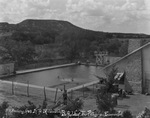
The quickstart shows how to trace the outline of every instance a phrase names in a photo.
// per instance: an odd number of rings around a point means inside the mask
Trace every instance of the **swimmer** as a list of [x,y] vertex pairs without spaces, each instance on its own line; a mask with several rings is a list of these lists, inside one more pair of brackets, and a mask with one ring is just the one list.
[[58,76],[57,78],[59,79],[61,77]]
[[74,81],[73,77],[72,80],[71,78],[72,82]]

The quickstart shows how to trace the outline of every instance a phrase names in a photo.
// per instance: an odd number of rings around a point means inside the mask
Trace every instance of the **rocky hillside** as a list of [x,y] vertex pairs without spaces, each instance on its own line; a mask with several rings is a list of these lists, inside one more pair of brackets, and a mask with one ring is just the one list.
[[[52,50],[54,50],[61,53],[61,54],[67,58],[72,59],[77,58],[84,54],[84,56],[88,57],[90,55],[96,50],[103,51],[107,50],[109,53],[113,53],[117,55],[122,54],[120,55],[124,55],[127,53],[127,40],[125,40],[126,42],[123,42],[118,39],[143,38],[150,38],[150,35],[142,34],[122,33],[111,33],[99,31],[94,31],[86,29],[81,28],[74,25],[69,22],[65,21],[55,20],[42,20],[28,19],[16,24],[10,24],[6,22],[0,23],[0,39],[4,37],[10,36],[9,37],[9,39],[16,41],[26,42],[27,41],[31,42],[34,46],[41,45],[48,45],[54,49]],[[51,49],[52,48],[48,48],[46,49],[46,51],[44,47],[43,49],[46,52],[42,51],[47,54],[47,49],[49,52],[53,52],[49,50]],[[57,50],[55,48],[56,46]]]
[[113,33],[101,32],[89,30],[78,27],[70,23],[70,22],[58,20],[40,20],[28,19],[16,24],[10,24],[6,22],[4,22],[0,23],[0,34],[8,33],[9,32],[13,32],[13,33],[17,32],[30,33],[40,34],[41,33],[45,33],[49,34],[52,38],[62,37],[67,34],[74,33],[76,33],[76,35],[82,35],[82,37],[86,38],[85,34],[86,35],[92,35],[94,37],[109,38],[117,37],[120,38],[133,38],[146,37],[150,37],[149,35],[142,34],[122,33]]

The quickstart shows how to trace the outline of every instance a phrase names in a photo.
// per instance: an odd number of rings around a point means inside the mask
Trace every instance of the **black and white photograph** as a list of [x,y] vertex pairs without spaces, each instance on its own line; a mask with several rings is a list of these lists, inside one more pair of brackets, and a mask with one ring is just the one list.
[[150,0],[0,0],[0,118],[150,118]]

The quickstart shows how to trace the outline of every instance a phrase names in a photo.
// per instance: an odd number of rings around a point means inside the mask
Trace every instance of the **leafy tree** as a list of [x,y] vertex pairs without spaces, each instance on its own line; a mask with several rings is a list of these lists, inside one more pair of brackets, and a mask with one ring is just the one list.
[[107,43],[107,49],[109,53],[113,53],[118,55],[119,53],[119,49],[121,45],[121,42],[119,40],[115,39],[114,40],[110,40],[109,43],[108,45]]
[[97,92],[96,97],[97,106],[101,113],[105,113],[103,112],[108,111],[110,112],[113,111],[114,106],[112,102],[111,95],[111,94],[101,90]]
[[32,61],[36,55],[34,47],[29,41],[25,42],[17,41],[6,38],[5,39],[1,39],[0,42],[0,46],[1,46],[6,50],[1,50],[2,54],[1,52],[1,56],[2,56],[4,61],[7,60],[14,61],[18,63],[18,65],[24,64],[30,62],[28,61]]
[[72,62],[74,60],[79,57],[79,51],[80,51],[79,47],[79,43],[77,39],[78,35],[76,35],[76,32],[74,32],[70,33],[68,36],[68,34],[64,35],[64,38],[66,38],[66,40],[64,40],[60,43],[62,43],[62,45],[60,49],[61,55],[65,57]]
[[61,51],[62,55],[66,57],[66,58],[72,62],[74,60],[78,57],[79,53],[78,52],[77,45],[73,42],[68,42],[66,41],[63,45],[61,49]]
[[107,74],[107,79],[104,79],[98,76],[95,76],[101,81],[106,81],[104,82],[105,86],[105,90],[110,93],[112,93],[113,89],[113,84],[114,84],[116,80],[115,79],[116,73],[117,75],[118,69],[114,66],[113,66],[111,71]]
[[[111,95],[113,91],[114,87],[113,89],[113,85],[115,81],[114,77],[116,76],[117,72],[117,68],[115,68],[114,65],[112,69],[107,75],[107,80],[104,82],[105,86],[103,87],[101,87],[100,91],[99,89],[96,95],[96,97],[98,108],[102,113],[106,111],[112,112],[114,111],[114,107],[115,107],[113,102],[112,99]],[[97,78],[104,81],[104,79],[100,78],[102,77],[96,76]]]
[[113,84],[115,83],[115,79],[114,79],[118,71],[118,69],[114,66],[113,66],[111,71],[108,73],[107,78],[108,76],[106,84],[107,88],[107,92],[111,92],[113,89]]

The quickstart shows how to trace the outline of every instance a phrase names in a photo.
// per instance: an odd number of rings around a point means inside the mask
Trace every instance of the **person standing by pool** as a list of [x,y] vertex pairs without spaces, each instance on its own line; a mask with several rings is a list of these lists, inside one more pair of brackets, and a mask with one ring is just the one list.
[[67,105],[67,90],[64,89],[63,97],[64,103],[64,105]]

